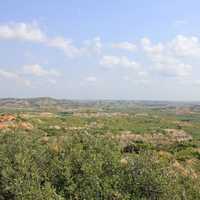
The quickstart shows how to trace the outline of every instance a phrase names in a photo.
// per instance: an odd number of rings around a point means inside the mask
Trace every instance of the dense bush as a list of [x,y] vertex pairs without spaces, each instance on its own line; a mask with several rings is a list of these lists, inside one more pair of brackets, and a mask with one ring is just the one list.
[[47,140],[30,135],[25,135],[18,133],[0,134],[0,200],[19,200],[17,199],[29,200],[33,199],[40,200],[52,200],[75,199],[80,200],[84,199],[89,200],[121,200],[130,199],[155,200],[159,199],[163,200],[172,199],[200,199],[199,186],[193,187],[195,183],[191,179],[185,180],[178,175],[173,173],[168,162],[160,161],[152,150],[150,150],[135,154],[126,155],[121,151],[120,146],[111,140],[102,136],[93,136],[87,133],[74,134],[63,137],[55,137]]

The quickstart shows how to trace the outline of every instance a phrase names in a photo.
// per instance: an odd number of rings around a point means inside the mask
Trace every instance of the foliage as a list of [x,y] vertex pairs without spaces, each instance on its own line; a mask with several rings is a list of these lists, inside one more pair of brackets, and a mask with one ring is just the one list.
[[[200,199],[199,186],[193,187],[194,182],[190,180],[184,182],[178,175],[174,176],[168,163],[159,160],[156,153],[149,149],[138,154],[132,154],[128,157],[121,151],[121,147],[112,140],[101,136],[94,136],[86,132],[75,134],[69,134],[64,137],[58,137],[53,139],[47,143],[43,143],[40,137],[16,132],[13,133],[0,134],[0,200],[7,200],[5,199],[15,200],[22,199],[27,200],[35,199],[40,200],[86,199],[112,200],[137,199],[149,200],[166,199],[182,199],[183,191],[187,199]],[[121,162],[125,160],[128,162]]]

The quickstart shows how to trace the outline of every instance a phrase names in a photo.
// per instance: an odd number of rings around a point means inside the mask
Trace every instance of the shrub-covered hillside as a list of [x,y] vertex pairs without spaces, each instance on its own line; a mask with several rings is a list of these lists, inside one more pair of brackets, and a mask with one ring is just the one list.
[[11,110],[10,114],[3,109],[0,115],[0,200],[96,200],[200,200],[200,195],[200,122],[200,117],[198,109],[188,113],[176,113],[175,109],[152,108],[154,109],[141,108],[118,111],[102,108],[102,110],[84,107],[76,110],[61,112],[43,112],[26,110]]
[[0,134],[0,200],[19,199],[30,200],[35,199],[39,200],[62,199],[100,199],[104,200],[145,199],[167,199],[181,199],[200,199],[200,180],[191,176],[185,176],[175,168],[169,156],[162,156],[155,151],[147,148],[136,153],[127,153],[113,140],[100,136],[94,136],[88,133],[82,133],[69,135],[65,137],[58,137],[51,140],[45,137],[41,138],[17,133]]

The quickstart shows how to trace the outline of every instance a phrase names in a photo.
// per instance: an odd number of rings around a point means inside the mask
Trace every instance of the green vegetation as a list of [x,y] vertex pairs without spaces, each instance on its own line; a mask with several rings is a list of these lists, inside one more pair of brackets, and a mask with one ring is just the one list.
[[200,127],[199,123],[200,119],[199,111],[194,110],[188,114],[177,114],[175,107],[165,108],[153,105],[143,106],[133,106],[129,103],[117,102],[113,104],[111,102],[86,104],[82,106],[71,102],[72,106],[62,111],[50,108],[45,103],[45,111],[38,111],[31,108],[23,110],[12,110],[11,114],[6,114],[5,107],[0,116],[0,200],[30,200],[34,199],[41,200],[93,200],[169,200],[200,200]]
[[173,169],[168,161],[159,159],[154,151],[145,151],[138,154],[127,155],[121,152],[118,144],[110,140],[104,138],[82,133],[83,134],[70,135],[65,138],[59,139],[46,143],[37,137],[29,137],[19,133],[1,134],[0,155],[0,199],[42,199],[40,200],[49,199],[170,199],[183,199],[183,195],[188,199],[199,199],[200,195],[198,181],[195,180],[196,187],[193,187],[193,179],[189,177],[186,179],[177,174],[175,175]]

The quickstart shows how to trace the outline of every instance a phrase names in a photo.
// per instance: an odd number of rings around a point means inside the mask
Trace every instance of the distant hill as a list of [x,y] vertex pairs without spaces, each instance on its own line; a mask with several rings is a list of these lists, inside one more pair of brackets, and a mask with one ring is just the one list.
[[0,99],[0,109],[20,109],[39,110],[62,110],[80,108],[86,107],[90,108],[92,107],[94,108],[106,103],[100,103],[103,101],[98,101],[78,100],[74,100],[56,99],[48,97],[39,97],[37,98],[8,98]]
[[181,107],[189,107],[194,109],[200,109],[200,104],[197,102],[180,102],[158,101],[145,101],[123,100],[76,100],[56,99],[48,97],[39,97],[37,98],[8,98],[0,99],[0,109],[12,110],[16,109],[23,110],[21,109],[30,110],[42,110],[40,111],[51,110],[62,111],[72,109],[78,109],[83,108],[88,109],[86,108],[93,109],[102,109],[119,111],[124,110],[128,111],[131,108],[139,108],[143,107],[153,109],[159,108],[168,109],[175,109]]
[[10,98],[0,99],[0,108],[3,109],[38,109],[44,109],[57,108],[57,109],[61,106],[62,106],[61,100],[57,100],[52,98],[46,97],[42,97],[40,98],[29,98],[25,99]]

